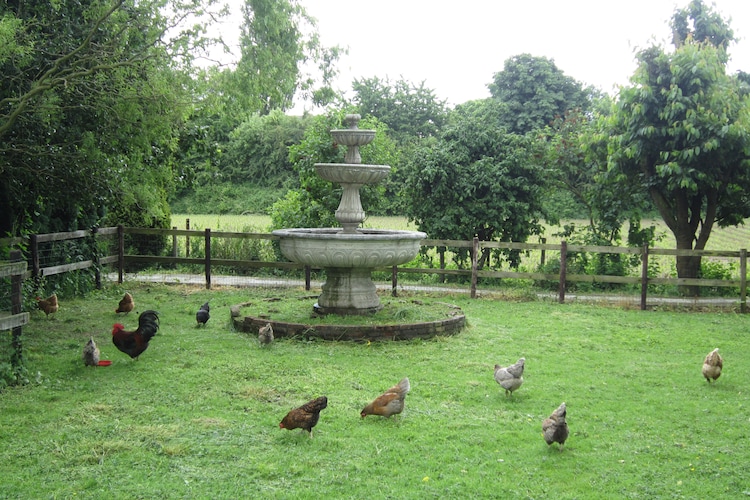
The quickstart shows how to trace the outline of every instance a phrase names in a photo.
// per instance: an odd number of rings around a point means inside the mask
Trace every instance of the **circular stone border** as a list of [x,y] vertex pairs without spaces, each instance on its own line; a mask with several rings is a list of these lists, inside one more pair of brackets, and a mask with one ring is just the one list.
[[252,304],[249,302],[231,307],[231,320],[235,330],[257,335],[259,328],[271,322],[275,338],[293,337],[316,338],[324,340],[377,341],[423,339],[428,339],[437,336],[450,336],[458,333],[465,327],[465,316],[461,310],[453,308],[453,315],[446,319],[427,322],[383,325],[318,325],[283,322],[261,317],[241,316],[241,307]]

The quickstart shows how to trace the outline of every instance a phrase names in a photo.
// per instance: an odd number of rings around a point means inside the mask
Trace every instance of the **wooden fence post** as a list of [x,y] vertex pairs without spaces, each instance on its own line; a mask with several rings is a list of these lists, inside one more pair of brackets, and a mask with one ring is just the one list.
[[392,287],[391,296],[393,297],[397,297],[398,295],[397,291],[398,279],[398,269],[396,265],[392,266],[392,272],[391,281]]
[[649,248],[647,243],[643,248],[642,259],[641,282],[641,289],[640,310],[646,310],[647,302],[648,278],[648,270]]
[[206,285],[206,289],[211,289],[211,232],[210,228],[205,228],[205,267]]
[[124,240],[124,225],[117,225],[118,243],[118,283],[121,284],[124,282],[125,247]]
[[[442,270],[446,269],[445,268],[445,257],[446,247],[438,247],[439,261],[439,268]],[[444,284],[445,280],[445,274],[440,273],[439,278],[439,282]]]
[[[172,255],[175,259],[176,258],[178,257],[178,244],[177,235],[175,231],[172,236],[172,246],[173,244]],[[173,226],[172,229],[176,231],[177,230],[177,226]]]
[[[541,249],[540,266],[544,266],[546,259],[546,249],[543,248]],[[541,244],[546,244],[547,239],[543,237],[539,239]]]
[[[23,361],[22,330],[22,326],[17,326],[11,329],[12,336],[11,345],[12,343],[11,366],[17,372],[21,368]],[[11,314],[16,315],[21,314],[22,310],[23,282],[23,274],[15,274],[11,276]],[[18,250],[14,250],[10,252],[10,262],[20,262],[22,259],[22,253]]]
[[558,296],[558,302],[562,304],[565,299],[566,280],[567,268],[567,243],[564,239],[562,242],[561,240],[560,261],[560,276]]
[[35,286],[38,286],[38,280],[40,276],[40,265],[38,243],[38,235],[32,233],[29,238],[30,247],[32,264],[32,277],[35,281]]
[[747,249],[740,249],[740,307],[741,313],[746,313],[747,309],[747,281],[746,277],[747,269]]
[[[190,258],[190,238],[187,234],[185,239],[186,245],[186,252],[185,254],[186,258]],[[190,230],[190,219],[186,217],[186,230]]]
[[477,286],[477,280],[478,259],[479,251],[479,242],[478,237],[475,236],[472,241],[471,269],[471,297],[472,299],[476,298]]
[[95,276],[95,288],[100,291],[102,287],[101,282],[101,268],[97,237],[99,227],[95,226],[91,230],[92,243],[94,268]]

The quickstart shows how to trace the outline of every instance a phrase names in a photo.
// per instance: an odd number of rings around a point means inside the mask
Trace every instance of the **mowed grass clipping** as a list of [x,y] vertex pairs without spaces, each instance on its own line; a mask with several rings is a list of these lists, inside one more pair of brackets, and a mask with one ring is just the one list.
[[[0,393],[0,495],[4,498],[707,498],[750,496],[748,384],[750,373],[748,317],[730,313],[643,312],[591,305],[501,301],[489,297],[473,300],[461,295],[439,297],[464,309],[469,325],[460,335],[426,341],[366,343],[282,340],[262,349],[255,338],[229,328],[229,305],[261,299],[270,292],[244,289],[208,290],[178,286],[131,284],[111,287],[82,301],[60,297],[61,311],[48,319],[36,310],[23,332],[31,383]],[[137,362],[112,347],[109,334],[114,321],[135,327],[137,314],[118,317],[113,312],[124,290],[134,293],[137,311],[156,308],[161,314],[161,330]],[[406,375],[413,386],[402,415],[388,419],[358,416],[363,406]],[[279,429],[278,422],[291,409],[321,394],[330,399],[311,440],[305,432]],[[540,422],[565,400],[571,434],[562,452],[543,441]],[[508,398],[493,379],[493,364],[511,364],[523,355],[527,359],[524,385]],[[700,374],[703,356],[718,346],[725,360],[724,373],[715,384],[708,384]],[[110,367],[86,368],[81,360],[81,349],[92,334]],[[196,328],[195,310],[209,299],[212,317],[205,328]]]

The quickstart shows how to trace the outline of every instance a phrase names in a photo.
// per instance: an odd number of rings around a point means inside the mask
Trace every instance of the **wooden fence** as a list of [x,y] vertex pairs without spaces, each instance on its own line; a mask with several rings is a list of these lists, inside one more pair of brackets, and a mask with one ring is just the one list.
[[[648,285],[662,285],[710,287],[734,287],[739,289],[739,302],[741,311],[746,312],[747,272],[747,249],[732,251],[688,250],[578,245],[569,245],[564,241],[558,244],[479,241],[476,237],[473,241],[424,239],[421,243],[422,247],[467,248],[471,256],[471,269],[420,268],[398,267],[377,270],[391,273],[393,294],[397,291],[399,274],[417,274],[466,276],[470,283],[471,298],[477,297],[478,278],[525,279],[558,283],[558,302],[565,302],[566,282],[629,284],[640,286],[641,308],[646,309]],[[227,266],[239,269],[259,269],[264,268],[305,270],[306,286],[310,288],[310,270],[300,264],[289,262],[212,258],[212,241],[221,238],[249,240],[278,240],[277,236],[267,233],[241,233],[206,230],[134,228],[119,226],[92,230],[29,236],[28,241],[20,238],[0,238],[0,246],[10,246],[28,243],[32,269],[26,272],[27,277],[45,276],[94,267],[98,287],[101,279],[101,266],[113,264],[117,268],[118,282],[123,283],[126,266],[131,263],[149,265],[196,265],[204,268],[206,289],[211,289],[212,267]],[[649,257],[658,256],[698,256],[737,259],[739,263],[739,279],[701,279],[648,277]],[[525,251],[560,252],[560,272],[552,274],[537,272],[479,270],[478,259],[484,249],[503,249]],[[573,252],[639,255],[642,263],[641,276],[628,276],[571,274],[567,272],[568,254]],[[110,238],[116,251],[109,255],[91,255],[89,259],[73,263],[42,267],[39,262],[38,244],[45,242],[60,241],[90,237],[98,240]],[[140,235],[171,239],[172,249],[170,255],[134,255],[125,253],[125,235]],[[189,257],[191,237],[203,239],[204,257]],[[179,255],[179,238],[185,238],[184,257]]]
[[23,294],[22,280],[27,268],[27,263],[23,261],[20,251],[16,250],[10,252],[10,261],[0,263],[0,278],[10,278],[11,311],[0,311],[0,331],[11,330],[11,343],[12,351],[10,361],[12,369],[17,372],[21,369],[23,362],[22,333],[22,326],[29,322],[29,312],[22,312]]

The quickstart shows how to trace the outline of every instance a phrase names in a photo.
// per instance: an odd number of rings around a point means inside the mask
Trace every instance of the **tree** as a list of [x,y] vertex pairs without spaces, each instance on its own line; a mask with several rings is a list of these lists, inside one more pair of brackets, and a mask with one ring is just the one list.
[[[455,109],[448,124],[435,142],[417,149],[404,167],[406,178],[404,193],[407,204],[407,216],[433,239],[470,239],[475,236],[484,241],[526,241],[528,237],[541,231],[540,221],[543,216],[542,197],[544,182],[543,172],[532,156],[532,142],[527,137],[506,133],[504,129],[493,125],[504,111],[503,105],[492,99],[464,103]],[[518,253],[508,252],[511,265],[519,265]]]
[[403,143],[416,139],[435,136],[445,123],[447,116],[446,101],[437,99],[433,90],[426,87],[424,81],[417,85],[402,79],[392,83],[388,78],[382,79],[374,77],[367,79],[355,79],[352,85],[355,95],[353,101],[362,116],[373,116],[388,126],[392,133],[394,138]]
[[[227,82],[221,87],[233,104],[227,107],[227,112],[248,114],[257,112],[265,115],[275,109],[284,111],[292,108],[294,96],[299,94],[317,106],[329,104],[336,95],[330,85],[337,74],[335,64],[343,50],[338,47],[324,47],[320,42],[315,22],[297,0],[245,0],[241,36],[241,57],[236,69],[226,71]],[[314,68],[316,74],[309,72]]]
[[246,182],[265,187],[276,188],[284,187],[294,176],[295,172],[289,160],[289,147],[300,142],[304,134],[305,126],[311,119],[285,115],[280,111],[276,110],[267,115],[252,115],[233,131],[221,157],[219,172],[222,179],[240,183]]
[[172,185],[171,163],[176,129],[184,116],[185,106],[190,103],[184,92],[190,86],[181,69],[189,68],[192,49],[203,41],[199,30],[192,26],[183,29],[182,21],[201,6],[180,2],[115,0],[111,2],[87,1],[70,2],[4,2],[0,8],[0,38],[9,42],[0,49],[1,79],[0,104],[0,231],[17,233],[30,230],[70,230],[99,223],[107,213],[125,217],[117,222],[161,224],[170,217],[165,198]]
[[[727,46],[733,36],[728,24],[696,0],[685,10],[677,11],[671,23],[676,47],[671,53],[655,45],[637,53],[639,66],[631,80],[632,86],[622,88],[612,115],[602,133],[610,138],[608,175],[618,186],[635,185],[647,193],[676,240],[676,249],[704,249],[715,223],[722,227],[740,224],[750,213],[750,102],[740,79],[726,75]],[[679,278],[697,278],[700,271],[701,257],[677,255],[677,270]],[[683,287],[683,292],[697,296],[698,287]]]
[[493,81],[488,86],[492,97],[506,104],[507,110],[502,114],[500,124],[512,133],[523,134],[550,125],[555,118],[564,116],[566,111],[574,109],[590,110],[591,98],[599,94],[593,87],[584,88],[581,84],[558,69],[553,60],[543,57],[536,57],[529,54],[521,54],[505,60],[503,71],[495,73]]

